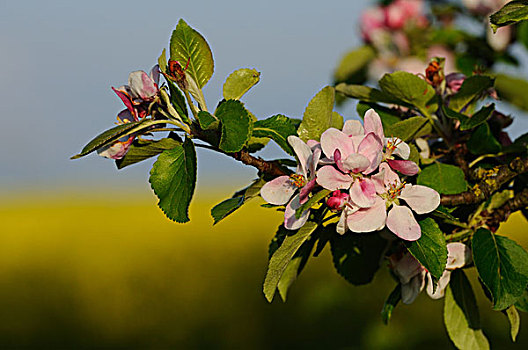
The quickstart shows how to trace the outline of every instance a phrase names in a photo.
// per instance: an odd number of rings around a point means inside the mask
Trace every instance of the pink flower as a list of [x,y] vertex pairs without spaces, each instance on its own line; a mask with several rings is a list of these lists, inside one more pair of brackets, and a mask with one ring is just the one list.
[[445,289],[449,283],[451,272],[457,268],[461,268],[471,261],[471,254],[470,250],[464,243],[457,242],[447,244],[448,256],[446,268],[438,282],[436,290],[433,294],[433,286],[431,274],[408,252],[401,256],[394,255],[389,258],[391,268],[400,281],[401,285],[402,301],[405,304],[411,304],[416,298],[420,292],[424,289],[427,281],[427,294],[434,299],[441,299],[445,294]]
[[[384,210],[378,209],[374,211],[369,208],[363,210],[362,215],[369,220],[379,222],[382,220],[380,216],[386,219],[385,225],[400,238],[409,241],[413,241],[421,238],[421,229],[413,215],[411,209],[418,214],[423,214],[428,213],[437,208],[440,203],[440,195],[434,190],[426,186],[406,184],[401,182],[397,174],[391,170],[387,163],[382,163],[379,168],[379,173],[372,176],[376,191],[384,204]],[[349,217],[349,228],[353,231],[356,229],[354,221],[354,216],[358,214],[361,210]],[[404,200],[407,206],[401,205],[400,200]],[[391,208],[387,215],[386,210]]]
[[128,85],[124,85],[116,89],[112,87],[113,90],[123,102],[133,117],[135,121],[145,117],[148,115],[148,106],[155,98],[159,92],[158,83],[159,85],[159,71],[158,64],[152,68],[150,75],[148,75],[143,71],[135,71],[129,74]]
[[[392,169],[396,170],[405,175],[410,175],[408,176],[416,175],[420,169],[414,162],[407,160],[410,155],[410,148],[408,144],[399,139],[394,137],[388,138],[385,137],[381,120],[375,109],[369,109],[364,116],[364,125],[365,133],[374,133],[379,139],[384,141],[385,150],[383,156],[383,160],[387,162]],[[400,160],[394,159],[394,155],[395,155],[403,159]]]
[[374,204],[376,194],[374,185],[370,179],[364,176],[369,174],[376,170],[381,160],[382,142],[374,133],[368,133],[363,136],[363,128],[358,121],[348,121],[341,132],[333,127],[325,131],[321,136],[321,148],[329,160],[334,162],[336,166],[327,165],[318,170],[317,175],[317,183],[324,188],[334,191],[339,189],[350,190],[350,197],[352,202],[360,207],[368,207]]
[[[292,147],[297,157],[298,162],[297,173],[289,176],[280,176],[266,183],[262,188],[260,192],[261,197],[267,202],[274,205],[283,205],[287,203],[285,210],[285,218],[284,227],[290,230],[294,230],[303,226],[306,222],[309,216],[310,211],[306,210],[298,220],[295,216],[296,210],[304,203],[308,200],[309,195],[316,185],[315,172],[321,154],[321,150],[318,143],[312,143],[313,149],[296,136],[289,136],[288,141]],[[298,189],[299,193],[295,194]]]
[[459,73],[451,73],[446,76],[446,83],[447,93],[450,94],[454,94],[458,92],[463,83],[466,78],[465,74]]
[[423,0],[397,0],[385,7],[385,11],[386,25],[392,30],[396,29],[400,29],[404,27],[406,23],[410,21],[414,21],[418,24],[421,25],[427,22],[425,18],[422,13],[423,11]]
[[362,13],[360,21],[361,21],[360,26],[361,33],[365,41],[371,42],[374,31],[385,30],[385,11],[381,7],[377,6],[377,7],[370,8]]

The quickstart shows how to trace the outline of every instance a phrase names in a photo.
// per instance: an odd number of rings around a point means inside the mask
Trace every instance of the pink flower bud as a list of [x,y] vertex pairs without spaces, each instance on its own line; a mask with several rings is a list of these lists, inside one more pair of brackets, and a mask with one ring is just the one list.
[[342,210],[348,201],[350,196],[346,193],[339,191],[341,190],[337,190],[333,192],[332,193],[332,197],[328,198],[326,203],[329,208],[333,210]]
[[464,74],[460,73],[451,73],[446,76],[446,86],[448,90],[449,88],[449,92],[453,94],[458,92],[466,77]]

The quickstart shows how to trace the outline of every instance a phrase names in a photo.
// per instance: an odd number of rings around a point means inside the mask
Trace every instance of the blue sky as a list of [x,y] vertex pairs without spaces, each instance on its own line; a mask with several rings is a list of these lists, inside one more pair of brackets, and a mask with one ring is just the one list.
[[[125,84],[130,71],[141,69],[147,71],[155,64],[161,50],[167,46],[170,35],[179,18],[183,18],[206,37],[212,49],[215,60],[215,74],[205,89],[207,103],[214,106],[221,97],[221,87],[227,75],[234,70],[243,67],[255,68],[261,72],[261,81],[244,99],[247,107],[260,118],[282,113],[294,117],[300,117],[312,96],[331,81],[331,73],[342,54],[360,43],[357,26],[359,14],[374,1],[280,1],[252,2],[235,0],[217,1],[54,1],[2,1],[0,8],[0,74],[2,78],[0,111],[2,118],[0,189],[35,188],[118,186],[148,186],[147,182],[151,161],[118,172],[112,162],[93,155],[77,161],[70,161],[69,157],[79,151],[85,143],[101,131],[112,126],[116,114],[124,107],[109,87]],[[222,156],[200,150],[198,162],[200,185],[213,185],[219,177],[251,179],[255,173]],[[341,112],[349,119],[354,115],[354,109],[350,107]],[[273,148],[263,155],[275,152]]]

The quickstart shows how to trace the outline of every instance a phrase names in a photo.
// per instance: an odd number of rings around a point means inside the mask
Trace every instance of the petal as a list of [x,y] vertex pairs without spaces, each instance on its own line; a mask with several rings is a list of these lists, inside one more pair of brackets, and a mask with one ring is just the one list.
[[368,133],[361,142],[358,147],[358,153],[363,155],[371,162],[370,166],[362,173],[369,174],[377,169],[382,159],[383,153],[383,145],[380,138],[379,138],[373,133]]
[[329,190],[334,191],[338,189],[349,189],[353,181],[353,178],[346,174],[344,174],[332,166],[327,165],[319,169],[317,172],[316,180],[318,184],[324,188]]
[[354,145],[351,138],[341,131],[334,128],[328,128],[321,136],[321,146],[324,153],[328,158],[332,158],[336,149],[339,149],[343,158],[347,158],[349,154],[355,153]]
[[[371,163],[368,158],[361,154],[357,153],[352,153],[345,159],[339,163],[336,159],[336,164],[340,165],[345,171],[349,171],[355,173],[359,173],[365,171],[369,167]],[[338,152],[340,152],[336,150]]]
[[147,100],[155,96],[158,90],[156,85],[152,79],[143,71],[135,71],[130,73],[128,81],[131,91],[131,96],[134,98],[139,98],[143,100]]
[[277,205],[282,205],[287,203],[290,199],[297,188],[292,183],[289,176],[280,176],[265,184],[260,190],[260,194],[263,199],[270,204]]
[[119,124],[122,124],[131,122],[135,121],[135,119],[131,112],[127,109],[125,109],[118,113],[117,119]]
[[403,174],[405,175],[412,176],[417,174],[420,170],[420,169],[416,163],[412,161],[406,160],[396,160],[388,159],[387,161],[391,168],[398,171]]
[[401,288],[402,296],[402,303],[407,304],[407,305],[412,303],[423,289],[425,285],[425,276],[426,272],[422,271],[419,275],[415,276],[408,284],[402,284]]
[[[384,162],[379,165],[379,171],[384,173],[383,174],[383,182],[386,187],[392,184],[392,185],[401,183],[399,177],[396,172],[395,172],[390,168],[389,164]],[[373,175],[376,176],[378,175]]]
[[405,201],[417,214],[423,214],[428,213],[434,210],[439,206],[440,202],[440,196],[438,192],[431,188],[425,186],[419,185],[412,185],[408,184],[403,188],[399,197]]
[[430,154],[430,149],[428,143],[425,139],[421,138],[417,138],[415,141],[415,142],[418,147],[420,151],[420,157],[425,159],[429,158]]
[[160,72],[159,65],[156,64],[151,70],[150,75],[150,77],[156,85],[159,85]]
[[420,273],[424,270],[423,266],[419,263],[417,259],[409,253],[405,253],[399,260],[395,261],[393,259],[393,255],[389,258],[391,262],[392,269],[395,274],[399,279],[402,284],[406,284],[410,282],[411,279]]
[[385,138],[385,146],[387,146],[390,142],[392,145],[396,145],[396,147],[393,151],[392,154],[398,155],[402,159],[406,160],[409,158],[410,154],[410,149],[409,145],[400,139],[396,137],[392,137],[390,138]]
[[298,137],[292,135],[288,137],[288,142],[292,147],[297,157],[297,159],[301,168],[303,175],[307,178],[310,158],[312,157],[312,151],[310,147],[303,141]]
[[309,140],[306,142],[308,146],[312,149],[312,151],[317,147],[321,148],[320,147],[320,142],[319,142],[315,140]]
[[381,120],[377,112],[373,109],[370,109],[365,113],[364,118],[364,126],[365,134],[371,133],[371,132],[375,134],[380,140],[384,140],[384,136],[383,127]]
[[445,290],[449,283],[451,271],[446,270],[442,275],[438,281],[437,286],[437,287],[434,293],[433,292],[433,285],[432,278],[430,274],[431,273],[427,273],[427,288],[426,290],[428,295],[433,299],[439,299],[445,296]]
[[300,218],[298,220],[295,216],[295,212],[301,206],[300,200],[300,196],[296,194],[288,204],[285,209],[285,216],[284,227],[289,230],[294,230],[298,229],[304,225],[309,217],[310,211],[309,209],[303,212]]
[[322,152],[321,148],[319,147],[318,147],[313,150],[313,154],[312,155],[309,159],[309,173],[307,177],[307,178],[311,179],[315,178],[316,173],[316,169],[318,165]]
[[343,210],[340,217],[339,221],[336,226],[336,232],[342,235],[346,232],[347,227],[346,226],[346,219],[347,217],[346,210]]
[[111,159],[120,159],[124,157],[133,141],[134,141],[135,137],[134,135],[129,135],[131,136],[125,137],[114,143],[97,149],[97,152],[100,156]]
[[342,131],[347,135],[350,136],[364,135],[364,129],[359,120],[347,120],[344,124]]
[[353,202],[353,203],[362,208],[366,208],[370,207],[374,204],[377,197],[376,194],[376,189],[374,183],[369,179],[357,179],[352,185],[350,191],[350,198]]
[[408,207],[404,206],[393,205],[393,208],[389,211],[386,222],[387,227],[400,238],[407,241],[415,241],[421,237],[421,229],[419,225],[413,215],[411,211]]
[[300,202],[303,203],[307,201],[309,195],[315,187],[316,185],[316,180],[315,178],[311,180],[301,189],[299,194],[300,198]]
[[112,89],[115,92],[125,105],[132,115],[135,115],[135,110],[130,97],[128,94],[120,89],[115,89],[113,86]]
[[385,226],[386,216],[386,208],[385,201],[378,197],[375,202],[374,205],[368,208],[361,209],[347,216],[347,224],[350,230],[354,232],[369,232],[381,229]]
[[468,246],[462,243],[458,242],[455,242],[447,244],[448,256],[446,267],[446,269],[451,270],[455,269],[460,268],[467,264],[471,261],[471,251]]

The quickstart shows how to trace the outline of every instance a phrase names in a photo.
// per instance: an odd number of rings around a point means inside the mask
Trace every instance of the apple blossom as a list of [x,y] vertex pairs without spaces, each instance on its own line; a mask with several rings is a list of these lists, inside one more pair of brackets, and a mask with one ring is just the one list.
[[445,289],[449,283],[451,272],[457,268],[461,268],[471,261],[471,253],[469,247],[459,242],[447,243],[448,256],[445,270],[441,277],[438,281],[436,290],[433,293],[433,283],[431,274],[409,253],[407,252],[402,255],[395,254],[389,258],[390,266],[392,270],[401,283],[402,302],[405,304],[411,304],[427,284],[427,294],[433,299],[439,299],[443,297],[445,293]]
[[[401,182],[397,174],[391,170],[387,163],[382,163],[379,168],[379,172],[371,177],[373,183],[377,194],[374,204],[370,207],[360,209],[348,216],[347,223],[350,230],[354,232],[366,232],[387,227],[400,238],[409,241],[413,241],[421,238],[421,229],[413,215],[411,209],[418,214],[424,214],[432,211],[437,208],[440,203],[440,195],[434,190],[426,186],[406,184]],[[400,200],[404,200],[409,207],[401,205]]]
[[[286,229],[294,230],[302,227],[309,217],[309,210],[304,211],[298,220],[295,216],[296,210],[304,203],[308,200],[308,197],[316,185],[315,172],[321,154],[321,150],[318,143],[311,143],[313,148],[308,145],[296,136],[288,136],[288,142],[292,147],[297,157],[298,164],[296,173],[289,176],[280,176],[266,183],[262,188],[260,192],[261,197],[267,202],[274,205],[283,205],[287,203],[285,211],[285,220],[284,225]],[[299,193],[295,194],[298,189]]]

